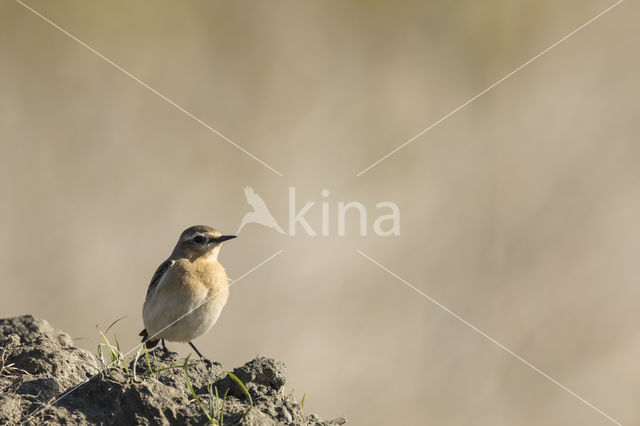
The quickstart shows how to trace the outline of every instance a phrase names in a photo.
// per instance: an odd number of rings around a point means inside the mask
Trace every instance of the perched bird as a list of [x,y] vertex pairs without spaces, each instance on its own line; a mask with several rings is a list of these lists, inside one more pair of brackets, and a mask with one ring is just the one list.
[[244,192],[248,204],[252,206],[254,210],[244,215],[241,221],[240,227],[236,233],[238,234],[245,225],[249,223],[256,223],[276,230],[280,233],[284,234],[284,232],[270,212],[262,198],[250,187],[246,187]]
[[187,342],[202,359],[203,357],[191,341],[209,331],[217,320],[229,297],[228,280],[224,269],[217,259],[222,243],[236,237],[232,235],[224,235],[209,226],[197,225],[186,229],[181,235],[171,255],[156,270],[149,285],[143,307],[142,315],[145,328],[139,333],[148,348],[155,347],[160,339],[165,350],[165,339],[169,341]]

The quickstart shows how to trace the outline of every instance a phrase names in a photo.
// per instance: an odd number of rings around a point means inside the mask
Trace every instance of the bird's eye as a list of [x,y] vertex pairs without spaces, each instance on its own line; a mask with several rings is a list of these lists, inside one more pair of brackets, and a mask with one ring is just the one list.
[[192,240],[196,243],[199,244],[203,244],[205,242],[205,238],[202,236],[198,235]]

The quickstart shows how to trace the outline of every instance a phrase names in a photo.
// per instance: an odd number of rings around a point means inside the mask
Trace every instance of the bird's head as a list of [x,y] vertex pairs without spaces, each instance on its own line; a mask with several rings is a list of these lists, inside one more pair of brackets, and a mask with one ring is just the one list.
[[221,246],[223,242],[237,237],[234,235],[223,235],[218,231],[211,227],[203,225],[195,225],[183,231],[173,252],[172,257],[183,257],[194,260],[204,255],[216,261]]

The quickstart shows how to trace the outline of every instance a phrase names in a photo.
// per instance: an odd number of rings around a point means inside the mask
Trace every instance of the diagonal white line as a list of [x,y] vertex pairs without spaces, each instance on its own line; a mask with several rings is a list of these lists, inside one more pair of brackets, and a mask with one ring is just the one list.
[[430,296],[426,294],[390,270],[361,251],[357,250],[355,251],[391,275],[404,284],[412,289],[431,302],[436,305],[467,326],[484,337],[491,342],[544,377],[588,406],[615,424],[622,426],[620,422],[611,417],[601,410],[567,387],[556,380],[548,374],[538,368],[475,326],[442,304]]
[[188,111],[135,76],[102,54],[79,39],[24,3],[20,0],[15,0],[18,3],[78,43],[126,75],[182,112],[206,128],[229,143],[233,146],[264,166],[279,176],[283,176],[280,172],[273,168],[263,161],[203,121],[193,114]]
[[[29,415],[25,421],[19,423],[25,423],[36,416],[40,412],[55,404],[112,366],[120,362],[120,360],[118,359],[106,365],[97,373],[90,377],[86,380],[73,387],[63,394],[51,402],[44,405]],[[122,360],[137,350],[148,341],[185,317],[216,296],[219,292],[218,292],[208,298],[197,306],[175,320],[153,335],[149,337],[134,347],[134,348],[122,355]],[[264,265],[283,252],[283,250],[279,250],[264,261],[255,266],[228,285],[230,287],[256,270]]]
[[390,152],[379,159],[355,175],[358,177],[408,145],[441,123],[471,103],[521,70],[581,30],[623,2],[625,0],[619,0],[589,20],[582,25],[571,32],[518,67],[488,87],[435,122],[423,130],[413,137],[403,143]]

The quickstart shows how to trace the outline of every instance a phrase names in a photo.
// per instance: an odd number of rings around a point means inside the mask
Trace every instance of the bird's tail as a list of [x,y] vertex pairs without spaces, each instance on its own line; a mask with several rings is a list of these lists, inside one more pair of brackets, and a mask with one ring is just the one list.
[[142,343],[145,343],[145,346],[150,349],[154,347],[158,344],[159,340],[160,339],[152,340],[148,340],[149,336],[147,331],[148,330],[144,329],[138,335],[142,337]]

